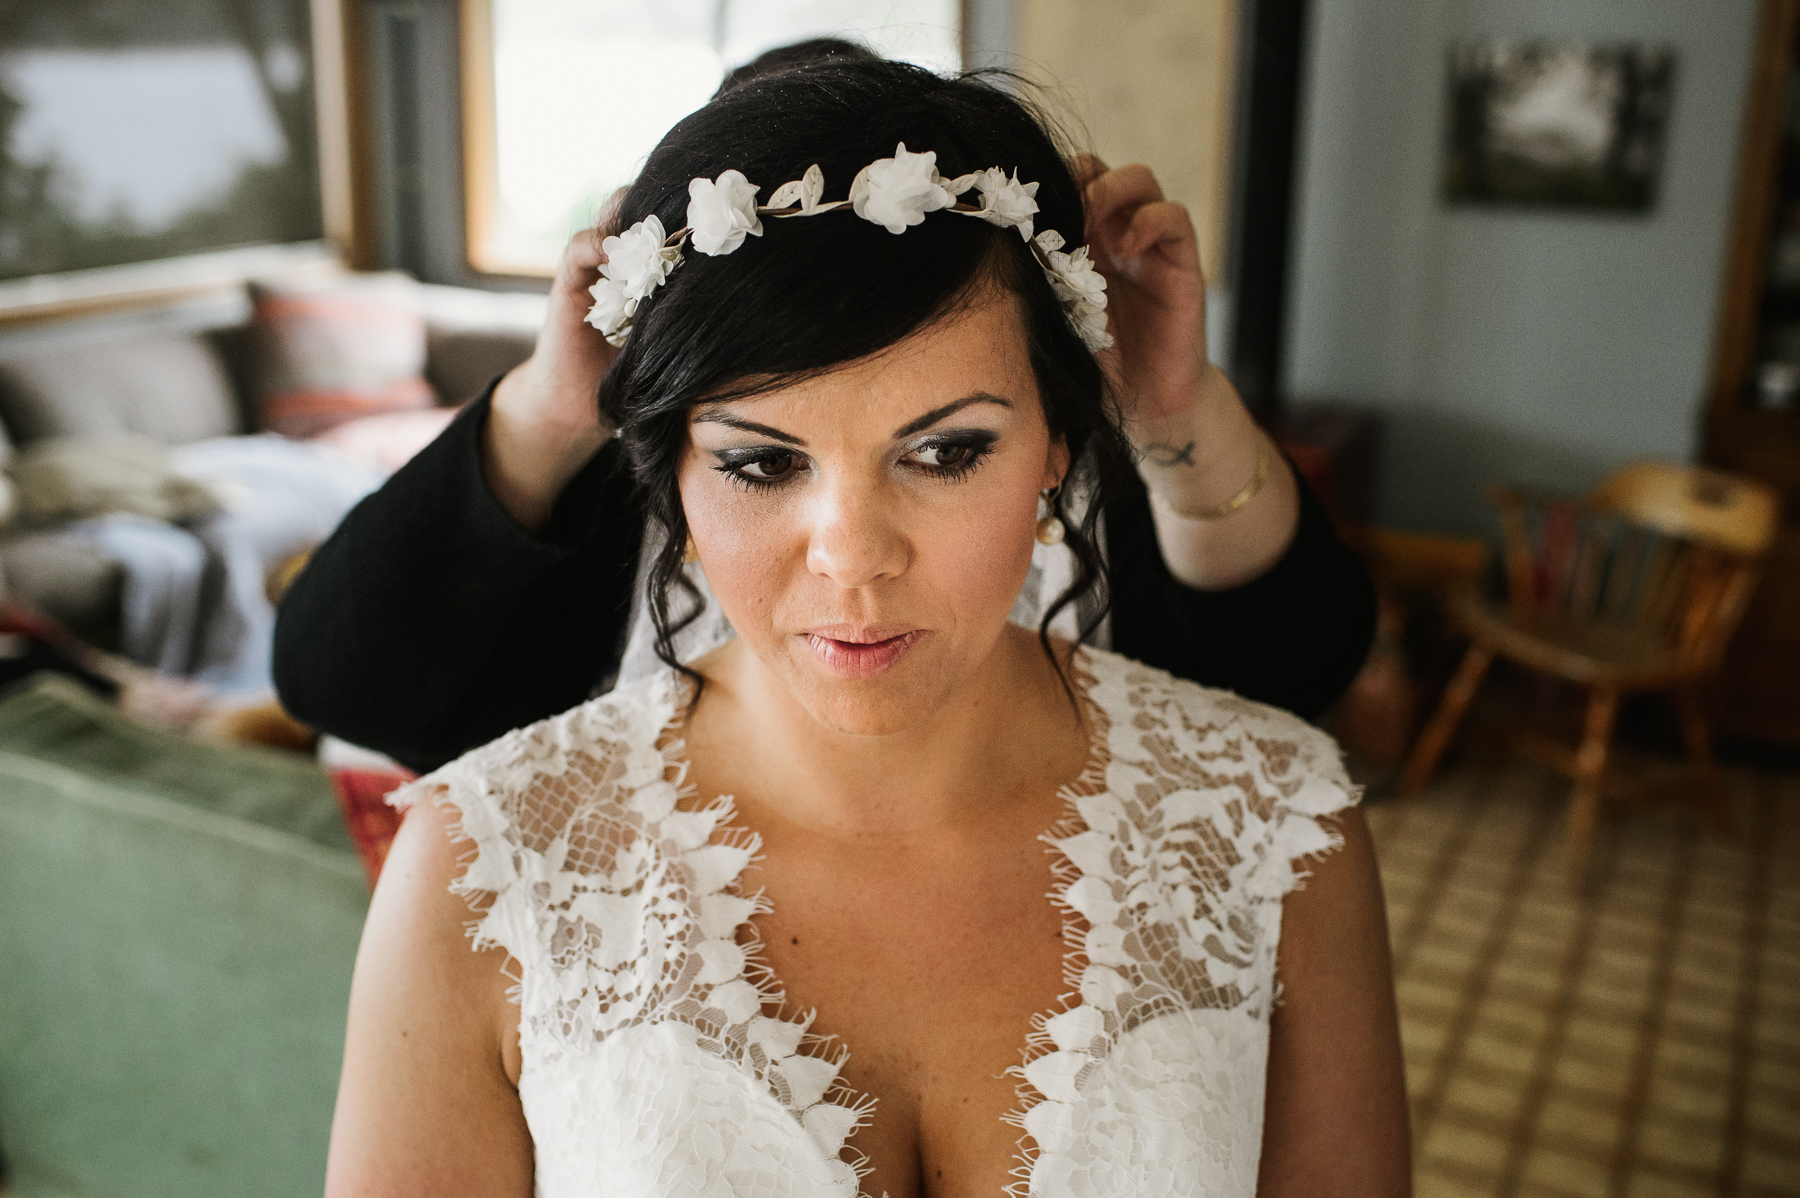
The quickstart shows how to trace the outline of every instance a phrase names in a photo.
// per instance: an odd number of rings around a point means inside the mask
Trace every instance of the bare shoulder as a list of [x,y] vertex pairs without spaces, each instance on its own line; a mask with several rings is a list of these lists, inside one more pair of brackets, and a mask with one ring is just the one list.
[[344,1061],[328,1163],[327,1195],[422,1195],[457,1191],[527,1195],[531,1187],[531,1147],[515,1087],[517,1072],[517,1010],[507,999],[506,955],[502,950],[475,951],[468,938],[471,905],[451,889],[465,868],[467,853],[456,834],[453,814],[435,802],[415,804],[396,838],[371,905],[353,979]]
[[1322,730],[1290,712],[1196,683],[1112,653],[1084,650],[1081,664],[1093,681],[1090,696],[1111,725],[1108,736],[1116,758],[1150,756],[1164,769],[1179,775],[1205,775],[1211,785],[1249,785],[1251,805],[1274,831],[1286,823],[1292,825],[1279,847],[1295,858],[1320,852],[1336,842],[1328,833],[1324,840],[1306,834],[1302,825],[1355,806],[1361,790],[1351,783],[1336,742]]

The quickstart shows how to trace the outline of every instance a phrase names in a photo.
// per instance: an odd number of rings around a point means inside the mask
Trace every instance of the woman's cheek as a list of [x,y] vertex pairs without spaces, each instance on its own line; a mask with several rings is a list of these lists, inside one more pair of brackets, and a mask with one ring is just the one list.
[[1036,520],[1036,492],[1031,493],[1028,506],[1009,490],[958,507],[957,519],[920,538],[921,557],[932,562],[929,572],[935,589],[957,596],[957,606],[992,617],[995,611],[1003,621],[1016,601],[1030,567]]
[[784,573],[788,568],[790,533],[780,516],[783,505],[763,495],[744,492],[724,480],[704,479],[682,488],[684,506],[690,530],[701,550],[707,584],[736,628],[744,632],[767,621],[768,614],[783,585]]

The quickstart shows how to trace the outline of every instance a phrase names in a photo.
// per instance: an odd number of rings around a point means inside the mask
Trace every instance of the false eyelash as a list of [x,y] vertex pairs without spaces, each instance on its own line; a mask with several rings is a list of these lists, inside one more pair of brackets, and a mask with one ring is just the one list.
[[973,431],[928,439],[914,447],[914,452],[920,449],[967,449],[971,454],[966,460],[953,466],[919,466],[921,470],[935,480],[948,483],[960,481],[974,471],[993,453],[996,437],[989,432]]
[[[916,452],[922,449],[966,449],[970,455],[966,460],[953,466],[920,466],[916,468],[934,480],[949,483],[957,482],[967,477],[993,453],[997,436],[984,430],[969,430],[925,439],[914,445],[909,452]],[[743,473],[743,467],[778,455],[803,456],[786,450],[776,451],[759,448],[733,453],[711,468],[746,490],[767,490],[782,486],[791,480],[792,475],[778,479],[761,479]]]
[[735,455],[712,468],[723,475],[735,485],[740,485],[746,490],[768,490],[784,485],[792,475],[778,479],[763,479],[743,474],[741,468],[773,456],[766,452],[753,452]]

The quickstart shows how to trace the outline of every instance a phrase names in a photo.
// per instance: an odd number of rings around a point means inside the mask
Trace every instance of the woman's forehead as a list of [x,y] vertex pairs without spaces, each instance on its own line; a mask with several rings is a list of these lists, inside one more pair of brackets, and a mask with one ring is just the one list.
[[935,414],[938,420],[952,414],[939,409],[978,406],[1027,413],[1039,410],[1037,383],[1016,301],[1004,293],[963,304],[945,317],[868,357],[750,395],[698,404],[690,417],[696,423],[777,423],[777,417],[790,421],[854,422],[873,436],[887,437]]

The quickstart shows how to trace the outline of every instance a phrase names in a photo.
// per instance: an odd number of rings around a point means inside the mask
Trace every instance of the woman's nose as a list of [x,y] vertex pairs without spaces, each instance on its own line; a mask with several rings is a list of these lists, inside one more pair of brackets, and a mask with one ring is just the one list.
[[904,572],[910,559],[910,547],[898,520],[898,513],[891,499],[884,501],[875,488],[848,485],[830,488],[816,500],[806,562],[810,571],[848,589],[866,586],[879,580],[897,577]]

